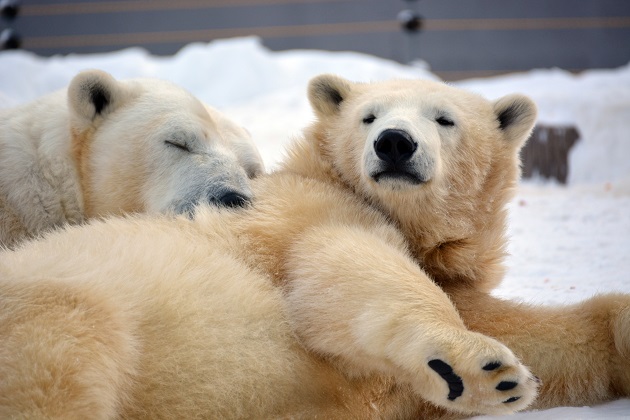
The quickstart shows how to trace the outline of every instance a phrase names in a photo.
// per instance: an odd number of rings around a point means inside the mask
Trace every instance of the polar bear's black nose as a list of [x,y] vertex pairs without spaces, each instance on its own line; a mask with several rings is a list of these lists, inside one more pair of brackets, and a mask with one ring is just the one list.
[[230,207],[243,207],[250,203],[250,197],[249,197],[238,192],[233,191],[229,191],[218,197],[218,204],[223,206]]
[[378,137],[374,145],[376,155],[382,160],[393,165],[409,160],[417,148],[417,144],[412,139],[408,133],[404,131],[395,129],[386,129]]

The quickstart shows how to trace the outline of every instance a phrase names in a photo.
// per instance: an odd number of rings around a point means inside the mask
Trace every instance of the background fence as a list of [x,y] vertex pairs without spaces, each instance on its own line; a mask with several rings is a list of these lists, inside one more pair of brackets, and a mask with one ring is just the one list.
[[[260,36],[266,46],[274,50],[305,48],[360,51],[403,62],[419,58],[427,61],[433,71],[446,80],[451,80],[538,68],[559,67],[572,71],[594,68],[616,67],[630,62],[630,0],[254,0],[64,0],[18,1],[20,8],[15,19],[4,19],[0,24],[5,36],[17,34],[21,39],[21,48],[43,55],[112,51],[131,46],[141,46],[156,54],[172,54],[187,43],[221,38],[254,35]],[[409,10],[421,17],[415,23],[421,29],[415,33],[403,32],[399,16],[403,10]],[[5,5],[17,0],[1,0]]]

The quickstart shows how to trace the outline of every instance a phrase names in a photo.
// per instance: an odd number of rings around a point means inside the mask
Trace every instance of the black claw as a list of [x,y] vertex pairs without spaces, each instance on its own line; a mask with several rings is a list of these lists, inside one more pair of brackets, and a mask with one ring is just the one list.
[[453,371],[452,367],[443,361],[438,359],[435,359],[428,362],[429,367],[438,373],[447,383],[449,387],[449,392],[448,399],[452,401],[462,395],[464,388],[462,379],[457,375]]
[[500,391],[505,391],[510,390],[516,387],[519,384],[516,382],[506,381],[502,381],[494,388]]
[[512,403],[520,399],[522,397],[512,397],[503,402],[504,403]]
[[496,369],[502,366],[502,363],[500,362],[491,362],[487,364],[481,369],[488,371],[491,371]]

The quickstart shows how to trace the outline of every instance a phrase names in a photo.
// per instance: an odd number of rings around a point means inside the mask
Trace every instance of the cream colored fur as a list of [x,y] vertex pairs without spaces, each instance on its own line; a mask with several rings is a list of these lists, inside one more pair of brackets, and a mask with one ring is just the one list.
[[[504,208],[518,175],[517,153],[535,121],[535,106],[523,96],[510,96],[493,103],[463,91],[433,82],[399,81],[359,85],[328,75],[312,80],[309,94],[318,120],[293,147],[282,170],[253,180],[254,204],[240,211],[200,207],[194,220],[145,216],[96,222],[50,235],[0,257],[0,378],[0,417],[117,418],[451,418],[473,413],[506,413],[529,406],[536,394],[537,382],[503,343],[508,343],[544,382],[539,406],[591,403],[629,394],[630,299],[626,296],[602,296],[574,308],[531,308],[491,298],[485,291],[500,278],[504,241]],[[381,131],[394,127],[411,131],[418,150],[434,153],[432,165],[420,165],[421,184],[393,173],[376,182],[369,171],[378,166],[370,149]],[[463,382],[463,394],[448,400],[449,384],[427,364],[437,359],[449,364]],[[453,126],[438,124],[439,115],[447,115]],[[377,116],[370,124],[364,123],[366,112]],[[515,384],[502,392],[497,385]]]
[[[105,72],[93,70],[79,73],[66,89],[43,97],[31,103],[11,109],[0,110],[0,245],[11,246],[28,237],[34,237],[47,230],[69,223],[79,223],[89,217],[136,212],[188,212],[197,201],[217,201],[227,191],[233,191],[249,198],[248,178],[262,172],[262,161],[247,132],[217,111],[203,104],[183,89],[162,81],[146,79],[118,82]],[[189,152],[165,143],[165,140],[186,146]]]

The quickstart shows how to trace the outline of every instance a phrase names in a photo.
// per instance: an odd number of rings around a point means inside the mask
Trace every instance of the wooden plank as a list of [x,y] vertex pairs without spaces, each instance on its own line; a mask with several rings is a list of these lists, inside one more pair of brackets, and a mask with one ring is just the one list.
[[521,152],[522,168],[524,178],[531,178],[536,176],[540,176],[546,179],[554,179],[566,185],[570,169],[568,156],[571,149],[580,138],[580,134],[575,126],[561,126],[537,125],[533,132],[531,137]]

